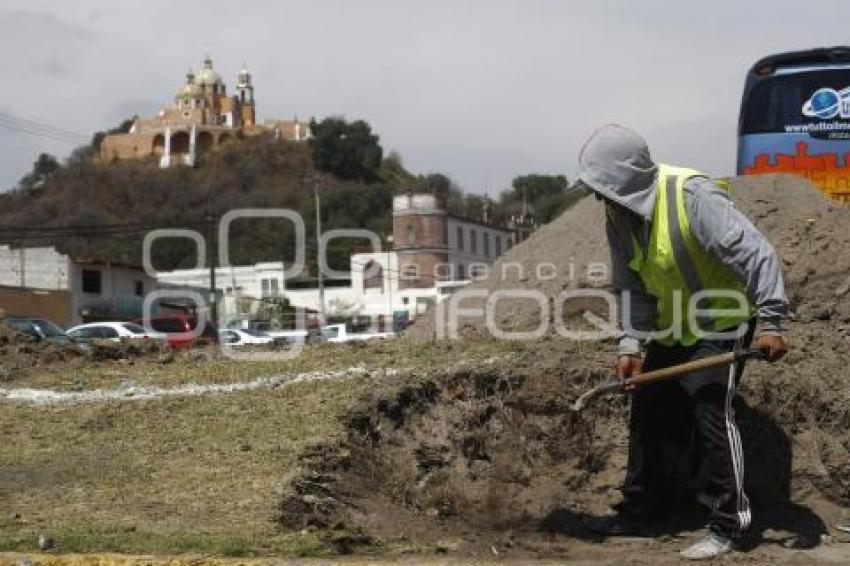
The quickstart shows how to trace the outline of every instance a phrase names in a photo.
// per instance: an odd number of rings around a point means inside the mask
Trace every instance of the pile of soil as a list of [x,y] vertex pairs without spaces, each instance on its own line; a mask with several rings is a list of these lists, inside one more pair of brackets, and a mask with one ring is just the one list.
[[22,372],[35,367],[69,363],[79,365],[109,361],[130,361],[137,358],[157,356],[163,361],[169,361],[174,358],[170,351],[157,341],[132,339],[115,342],[107,340],[94,340],[85,347],[71,343],[63,344],[47,341],[42,341],[33,336],[19,331],[3,323],[0,318],[0,380],[9,381]]
[[95,340],[90,343],[88,351],[88,357],[94,361],[117,360],[129,360],[135,358],[148,356],[161,355],[166,352],[167,347],[158,341],[154,340],[132,339],[123,339],[119,342],[108,340]]
[[84,358],[84,352],[74,345],[66,345],[43,342],[32,336],[21,332],[3,323],[0,318],[0,379],[7,381],[13,379],[15,375],[30,368],[42,365],[68,362]]
[[[811,318],[827,320],[835,319],[842,323],[836,330],[843,335],[850,336],[850,225],[850,214],[845,206],[824,196],[806,180],[787,175],[730,178],[730,193],[736,205],[771,241],[783,261],[786,287],[795,315],[806,322]],[[499,258],[490,269],[487,277],[472,284],[470,290],[486,289],[488,298],[496,291],[534,290],[550,298],[565,290],[588,288],[605,288],[610,285],[610,261],[605,230],[604,204],[587,196],[565,213]],[[532,330],[541,323],[541,316],[550,315],[548,330],[554,330],[551,318],[556,310],[551,306],[545,311],[530,299],[500,298],[495,307],[495,326],[504,331]],[[435,309],[416,320],[408,331],[410,337],[420,339],[452,336],[443,302],[443,317],[439,316]],[[460,318],[457,327],[462,335],[464,328],[481,329],[486,327],[484,316],[466,315]],[[483,309],[486,298],[468,297],[459,305],[464,309]],[[588,305],[572,299],[564,304],[567,316],[583,309]]]
[[[613,340],[591,342],[569,341],[550,331],[540,339],[527,343],[519,359],[506,358],[493,364],[433,374],[428,373],[387,381],[342,418],[347,432],[342,439],[315,446],[302,455],[302,465],[287,480],[287,491],[281,502],[279,520],[286,527],[349,525],[380,535],[438,538],[446,533],[495,541],[506,533],[564,533],[583,537],[582,516],[601,512],[617,500],[626,460],[628,403],[619,395],[604,399],[577,415],[568,408],[579,394],[608,375],[616,350]],[[755,509],[755,533],[770,529],[790,532],[798,545],[815,545],[850,501],[850,390],[845,369],[850,330],[850,217],[846,208],[825,198],[806,181],[786,175],[731,179],[734,202],[769,237],[782,259],[793,311],[788,330],[791,352],[777,364],[753,363],[747,370],[737,405],[747,463],[746,484]],[[602,205],[592,198],[586,198],[497,261],[487,278],[472,285],[487,290],[536,289],[551,297],[565,289],[607,286],[604,269],[609,263]],[[497,304],[496,322],[504,330],[529,330],[541,323],[540,305],[524,299],[503,299]],[[411,330],[413,337],[431,338],[440,333],[433,312],[417,322]],[[467,339],[487,339],[483,317],[465,318],[461,334]],[[583,307],[565,311],[567,323],[582,319]],[[482,306],[485,299],[466,299],[463,308]],[[693,499],[682,492],[682,503]]]
[[32,343],[36,342],[36,338],[21,332],[14,328],[4,323],[0,317],[0,347],[4,347],[21,344]]

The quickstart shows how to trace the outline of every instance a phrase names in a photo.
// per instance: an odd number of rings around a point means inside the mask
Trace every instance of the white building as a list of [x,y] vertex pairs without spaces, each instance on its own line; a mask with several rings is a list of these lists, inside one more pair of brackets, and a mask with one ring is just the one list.
[[[396,252],[357,253],[351,256],[350,272],[345,280],[325,279],[324,297],[326,315],[331,316],[398,316],[403,313],[411,319],[424,312],[431,305],[445,298],[452,290],[467,285],[469,281],[445,281],[429,288],[404,288],[400,283],[399,256]],[[284,266],[280,261],[246,266],[216,267],[215,279],[216,289],[222,298],[219,308],[220,316],[225,323],[235,319],[255,315],[263,298],[285,297],[291,306],[316,312],[320,311],[319,289],[313,284],[307,288],[292,285],[288,287],[283,275]],[[160,287],[209,290],[209,269],[188,269],[157,273],[157,282]]]
[[103,263],[61,254],[53,247],[25,248],[12,248],[0,245],[0,307],[9,314],[49,318],[64,326],[76,325],[87,320],[126,319],[141,316],[144,296],[155,288],[155,280],[138,267],[113,263]]
[[[353,254],[350,259],[350,269],[340,281],[326,276],[324,293],[325,313],[329,316],[371,316],[394,317],[404,314],[409,319],[413,319],[475,278],[485,276],[488,266],[512,245],[515,234],[509,229],[448,214],[434,194],[409,194],[393,197],[393,251]],[[284,281],[284,265],[281,261],[244,266],[216,268],[215,276],[216,290],[222,297],[218,313],[224,323],[256,315],[262,300],[271,297],[285,297],[291,306],[321,312],[319,293],[314,281],[306,288],[297,281]],[[192,269],[157,273],[158,284],[164,287],[209,290],[209,269]]]
[[[282,262],[266,262],[248,266],[218,267],[215,272],[216,280],[216,288],[225,298],[246,297],[261,298],[275,296],[279,296],[283,288],[283,271],[284,267]],[[210,282],[210,270],[205,268],[157,272],[157,282],[160,287],[181,287],[208,290]]]

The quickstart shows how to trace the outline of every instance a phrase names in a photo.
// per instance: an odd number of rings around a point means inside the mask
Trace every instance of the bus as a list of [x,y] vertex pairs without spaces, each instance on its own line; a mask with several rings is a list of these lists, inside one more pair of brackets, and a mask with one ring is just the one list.
[[758,61],[747,74],[741,105],[738,128],[737,174],[791,173],[805,177],[827,194],[842,201],[850,201],[850,47],[832,47],[772,55]]

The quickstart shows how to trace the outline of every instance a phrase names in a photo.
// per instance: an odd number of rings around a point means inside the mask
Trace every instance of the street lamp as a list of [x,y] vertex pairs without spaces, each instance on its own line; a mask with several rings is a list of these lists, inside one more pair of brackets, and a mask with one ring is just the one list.
[[323,271],[324,261],[323,247],[321,241],[321,205],[318,187],[318,179],[314,176],[302,177],[302,183],[311,182],[314,196],[316,216],[316,248],[318,288],[319,300],[319,322],[320,330],[326,323],[326,317],[324,293]]

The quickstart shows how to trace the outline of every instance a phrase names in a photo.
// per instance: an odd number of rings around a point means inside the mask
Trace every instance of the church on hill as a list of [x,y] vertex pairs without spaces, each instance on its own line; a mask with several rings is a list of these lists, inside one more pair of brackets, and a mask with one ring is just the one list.
[[156,156],[162,168],[177,165],[194,165],[198,157],[225,144],[250,136],[270,132],[277,138],[290,141],[304,141],[310,138],[309,121],[268,119],[261,125],[257,124],[256,103],[251,73],[243,67],[237,78],[235,95],[228,95],[226,86],[220,74],[214,70],[212,59],[206,57],[197,72],[190,70],[186,76],[186,82],[178,90],[171,105],[163,109],[155,116],[147,118],[135,118],[128,132],[107,134],[100,145],[100,158],[106,161]]

